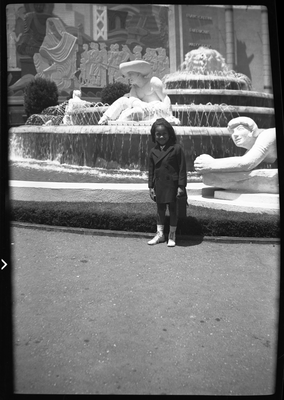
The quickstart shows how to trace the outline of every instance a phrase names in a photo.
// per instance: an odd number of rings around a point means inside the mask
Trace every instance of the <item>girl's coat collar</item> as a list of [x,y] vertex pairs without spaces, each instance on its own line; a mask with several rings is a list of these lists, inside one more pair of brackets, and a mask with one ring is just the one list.
[[166,144],[166,148],[164,150],[160,150],[160,148],[159,144],[155,144],[157,145],[152,149],[152,152],[155,164],[156,164],[160,161],[166,156],[174,149],[174,145],[173,144],[168,146]]

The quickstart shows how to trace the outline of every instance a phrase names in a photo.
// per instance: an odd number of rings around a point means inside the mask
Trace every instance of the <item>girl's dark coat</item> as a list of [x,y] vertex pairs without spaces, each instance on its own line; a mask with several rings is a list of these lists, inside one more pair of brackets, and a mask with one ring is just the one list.
[[187,176],[185,156],[182,147],[178,144],[169,144],[161,151],[159,144],[156,144],[154,148],[151,149],[149,156],[149,170],[148,187],[155,189],[157,203],[168,203],[176,201],[177,190],[178,186],[186,187],[187,183]]

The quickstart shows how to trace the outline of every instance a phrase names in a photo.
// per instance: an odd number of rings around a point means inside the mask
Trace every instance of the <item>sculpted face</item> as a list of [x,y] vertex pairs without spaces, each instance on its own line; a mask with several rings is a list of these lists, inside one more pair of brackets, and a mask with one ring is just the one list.
[[249,148],[252,146],[250,145],[254,143],[254,138],[252,138],[250,130],[249,130],[242,125],[238,125],[234,130],[231,136],[236,146],[239,147],[245,148]]
[[129,80],[131,85],[136,84],[137,84],[137,80],[138,81],[141,74],[136,72],[129,72],[128,75]]

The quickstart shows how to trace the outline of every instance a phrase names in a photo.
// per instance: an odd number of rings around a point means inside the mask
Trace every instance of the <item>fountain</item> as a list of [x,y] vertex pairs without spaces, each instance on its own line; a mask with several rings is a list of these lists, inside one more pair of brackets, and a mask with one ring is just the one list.
[[[108,104],[90,103],[78,110],[72,111],[69,116],[73,122],[69,125],[62,124],[67,103],[58,106],[45,110],[41,115],[32,115],[24,126],[10,129],[10,160],[19,158],[30,163],[41,163],[40,168],[51,163],[56,175],[58,165],[74,177],[73,171],[81,168],[79,179],[71,182],[81,182],[78,194],[74,195],[73,186],[57,178],[52,187],[53,200],[61,201],[66,198],[70,201],[89,201],[128,202],[145,202],[147,198],[147,175],[149,150],[153,145],[150,135],[151,121],[109,121],[107,125],[97,125],[100,119],[108,108]],[[244,155],[245,150],[235,146],[227,126],[232,119],[241,116],[252,117],[260,129],[274,127],[273,95],[253,91],[250,80],[244,75],[229,71],[222,56],[214,50],[202,48],[188,53],[179,71],[164,76],[163,81],[166,92],[171,101],[172,115],[181,122],[174,127],[179,141],[184,148],[187,163],[190,200],[191,204],[237,211],[279,213],[279,199],[277,194],[270,194],[258,201],[245,197],[245,202],[241,203],[243,196],[236,196],[241,199],[215,200],[206,190],[199,175],[194,170],[194,160],[201,154],[207,153],[215,158]],[[35,187],[30,186],[25,195],[22,190],[22,182],[11,181],[16,198],[29,199],[33,190],[38,199],[44,201],[51,195],[49,182],[45,183],[36,182]],[[272,164],[262,163],[257,168],[276,168]],[[97,175],[103,179],[87,180]],[[82,182],[95,182],[90,185]],[[119,188],[113,182],[120,183]]]
[[261,128],[268,128],[274,126],[273,96],[269,94],[253,91],[251,82],[247,76],[228,69],[223,57],[215,50],[201,47],[190,52],[185,56],[185,60],[181,66],[180,70],[164,77],[167,93],[171,99],[172,104],[179,104],[175,109],[180,117],[182,113],[182,125],[188,126],[198,124],[201,126],[207,126],[226,127],[229,120],[232,119],[232,114],[236,113],[239,115],[251,117],[257,124]]
[[[176,133],[180,142],[184,147],[189,174],[194,172],[193,162],[199,154],[206,153],[216,158],[243,154],[243,150],[234,146],[227,128],[228,121],[239,116],[249,116],[254,119],[260,128],[274,127],[273,95],[252,91],[250,80],[244,75],[228,70],[223,58],[217,51],[204,48],[200,48],[187,54],[184,62],[179,71],[164,76],[163,80],[166,92],[171,99],[173,115],[180,120],[181,124],[175,127]],[[149,151],[153,144],[150,139],[150,122],[119,122],[114,121],[105,126],[96,125],[108,106],[101,104],[90,104],[90,106],[73,113],[74,125],[65,125],[61,124],[64,113],[64,107],[58,106],[57,112],[53,109],[46,114],[33,116],[28,119],[26,125],[10,129],[10,152],[11,158],[18,157],[29,159],[57,161],[63,164],[120,170],[124,169],[146,171]]]

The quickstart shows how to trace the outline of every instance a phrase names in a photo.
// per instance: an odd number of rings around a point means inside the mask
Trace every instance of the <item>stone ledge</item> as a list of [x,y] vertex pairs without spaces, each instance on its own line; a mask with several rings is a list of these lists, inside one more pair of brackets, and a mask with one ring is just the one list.
[[248,203],[244,201],[228,200],[217,199],[215,198],[198,196],[194,195],[189,198],[189,204],[209,208],[222,210],[227,211],[242,212],[260,214],[280,215],[280,210],[278,205],[263,204],[260,197],[259,201],[253,202]]
[[[11,200],[33,201],[44,202],[98,202],[121,203],[151,203],[152,201],[148,193],[148,188],[147,184],[80,183],[48,182],[14,181],[10,181],[10,196]],[[228,200],[222,199],[214,198],[214,191],[220,191],[216,188],[208,187],[202,183],[189,183],[187,187],[188,203],[193,205],[229,211],[254,213],[279,214],[279,203],[274,196],[274,202],[262,200],[272,198],[265,195],[267,194],[254,194],[254,196],[250,196],[250,201],[247,201],[246,196]],[[222,194],[225,191],[221,190]]]
[[[124,124],[116,125],[118,124],[108,125],[59,125],[55,126],[49,125],[23,125],[9,129],[9,134],[11,135],[31,133],[40,134],[44,133],[51,134],[85,134],[89,135],[104,134],[108,134],[123,135],[127,134],[136,135],[148,135],[150,139],[150,126],[145,124],[141,125],[137,125],[133,124]],[[174,126],[177,136],[219,136],[231,136],[227,128],[217,127],[200,127]]]
[[[10,183],[10,196],[11,200],[61,202],[59,201],[76,202],[88,202],[131,203],[151,203],[152,201],[148,193],[149,189],[147,184],[125,184],[103,183],[79,183],[57,182],[18,181],[11,180]],[[188,196],[194,195],[200,195],[204,185],[201,183],[191,183],[187,189]]]

